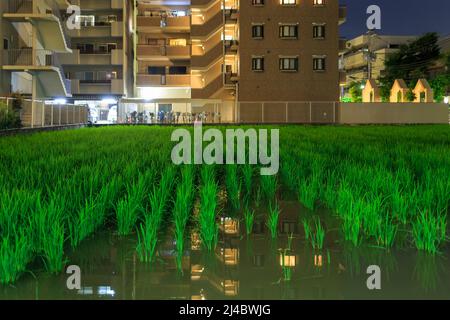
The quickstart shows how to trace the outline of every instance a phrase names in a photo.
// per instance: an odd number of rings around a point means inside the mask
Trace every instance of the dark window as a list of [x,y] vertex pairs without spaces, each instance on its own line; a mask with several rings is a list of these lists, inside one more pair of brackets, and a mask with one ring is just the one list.
[[187,74],[187,67],[185,66],[171,66],[169,69],[169,74]]
[[292,234],[297,232],[296,228],[297,224],[298,223],[287,221],[283,221],[282,224],[282,233],[285,234]]
[[264,36],[264,25],[253,25],[252,28],[252,37],[255,38],[263,38]]
[[252,5],[257,6],[265,5],[264,4],[264,0],[252,0]]
[[322,71],[326,69],[326,61],[325,57],[317,57],[313,58],[313,70],[316,71]]
[[325,25],[314,25],[313,28],[313,38],[325,38]]
[[252,60],[252,70],[255,71],[264,71],[264,58],[262,57],[253,57]]
[[148,68],[148,74],[153,75],[165,75],[166,73],[166,69],[165,67],[151,66],[149,67]]
[[297,38],[298,36],[298,26],[296,25],[281,25],[279,28],[279,34],[280,38]]
[[4,50],[8,50],[9,48],[9,40],[6,38],[4,38],[3,41],[3,48]]
[[280,58],[279,61],[279,69],[282,71],[298,71],[298,58]]

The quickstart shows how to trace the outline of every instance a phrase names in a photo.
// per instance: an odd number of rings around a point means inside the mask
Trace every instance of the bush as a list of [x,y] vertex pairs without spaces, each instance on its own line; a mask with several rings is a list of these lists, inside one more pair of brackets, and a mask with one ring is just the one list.
[[21,127],[21,123],[20,116],[19,112],[15,110],[9,110],[7,105],[5,103],[1,102],[0,103],[0,130],[16,128],[20,128]]

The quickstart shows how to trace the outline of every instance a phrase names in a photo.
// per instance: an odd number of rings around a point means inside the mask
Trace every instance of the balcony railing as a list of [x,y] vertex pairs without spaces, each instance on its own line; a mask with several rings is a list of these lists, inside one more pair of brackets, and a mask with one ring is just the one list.
[[59,61],[57,54],[50,52],[52,51],[38,49],[33,51],[33,48],[23,48],[21,49],[13,49],[5,50],[4,53],[6,53],[8,65],[9,66],[37,67],[51,66],[56,68],[66,88],[66,92],[70,93],[71,83],[70,85],[70,80],[66,79],[62,66]]
[[178,74],[156,75],[142,74],[138,74],[137,78],[137,82],[138,86],[185,86],[187,87],[191,85],[191,74]]
[[[18,14],[33,14],[33,0],[8,0],[8,7],[5,13]],[[67,47],[70,48],[71,44],[71,40],[69,36],[69,32],[67,28],[66,24],[61,14],[61,12],[57,2],[54,0],[45,2],[49,6],[49,10],[45,13],[49,14],[53,14],[60,22],[61,27],[63,35],[65,39]]]

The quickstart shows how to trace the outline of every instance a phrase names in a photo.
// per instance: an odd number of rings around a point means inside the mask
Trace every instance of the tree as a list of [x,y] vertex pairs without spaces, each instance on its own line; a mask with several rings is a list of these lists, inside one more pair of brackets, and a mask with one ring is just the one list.
[[380,78],[381,88],[381,95],[384,101],[389,100],[390,90],[396,78],[397,79],[404,79],[408,84],[417,83],[418,79],[423,78],[430,79],[430,68],[440,57],[440,48],[438,44],[438,35],[435,33],[427,33],[413,42],[401,46],[399,51],[390,56],[385,63],[385,71],[384,76]]
[[349,87],[349,91],[351,98],[352,102],[362,102],[362,89],[364,86],[364,82],[354,81],[350,83]]

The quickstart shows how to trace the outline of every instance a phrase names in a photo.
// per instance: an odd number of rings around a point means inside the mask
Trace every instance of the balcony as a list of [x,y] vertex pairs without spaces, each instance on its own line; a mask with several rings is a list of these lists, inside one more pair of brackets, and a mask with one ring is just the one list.
[[137,25],[139,29],[145,32],[149,32],[159,30],[168,31],[166,32],[180,31],[189,32],[190,28],[190,16],[167,17],[159,16],[151,16],[139,15],[137,18]]
[[222,10],[218,12],[212,17],[203,24],[196,24],[191,26],[191,34],[193,37],[202,38],[207,38],[211,35],[218,31],[218,29],[222,28],[225,22],[224,19],[223,11]]
[[77,95],[106,95],[110,94],[119,95],[124,95],[123,79],[101,80],[85,81],[87,80],[72,79],[71,84],[72,94]]
[[26,72],[32,74],[38,82],[37,89],[37,98],[67,97],[71,95],[71,86],[70,81],[65,78],[64,72],[56,54],[46,50],[34,50],[31,48],[23,48],[21,49],[13,49],[4,51],[7,63],[1,68],[13,72]]
[[[33,0],[11,0],[2,17],[14,23],[29,23],[37,29],[38,39],[44,49],[62,53],[67,52],[71,52],[70,45],[70,37],[68,37],[68,31],[60,13],[61,8],[60,5],[61,2],[54,0],[47,1],[44,8],[40,8],[39,12],[33,12]],[[63,0],[64,6],[67,6],[67,2]]]
[[68,33],[70,37],[94,38],[100,38],[119,37],[123,37],[123,21],[117,21],[110,24],[106,24],[90,26],[90,25],[83,26],[79,29],[69,30]]
[[190,46],[166,46],[144,45],[138,45],[137,50],[137,55],[139,60],[147,60],[156,59],[160,60],[166,58],[171,60],[182,59],[190,59],[191,54],[191,50]]
[[224,50],[224,43],[222,40],[213,47],[202,55],[193,55],[191,59],[191,64],[193,68],[199,69],[203,69],[207,68],[218,61],[219,60],[223,58]]
[[189,87],[191,86],[191,74],[180,74],[174,75],[170,74],[166,75],[159,75],[137,74],[137,86],[140,87],[156,86],[157,87]]
[[339,6],[339,25],[340,25],[346,22],[347,16],[347,7],[345,6]]
[[110,52],[91,52],[87,53],[85,52],[81,52],[77,49],[74,49],[72,54],[59,54],[59,59],[62,65],[121,65],[123,62],[123,49],[115,49]]
[[94,0],[96,1],[88,0],[70,0],[71,5],[76,5],[80,7],[84,10],[96,10],[103,9],[101,10],[112,9],[123,9],[123,1],[121,0]]

